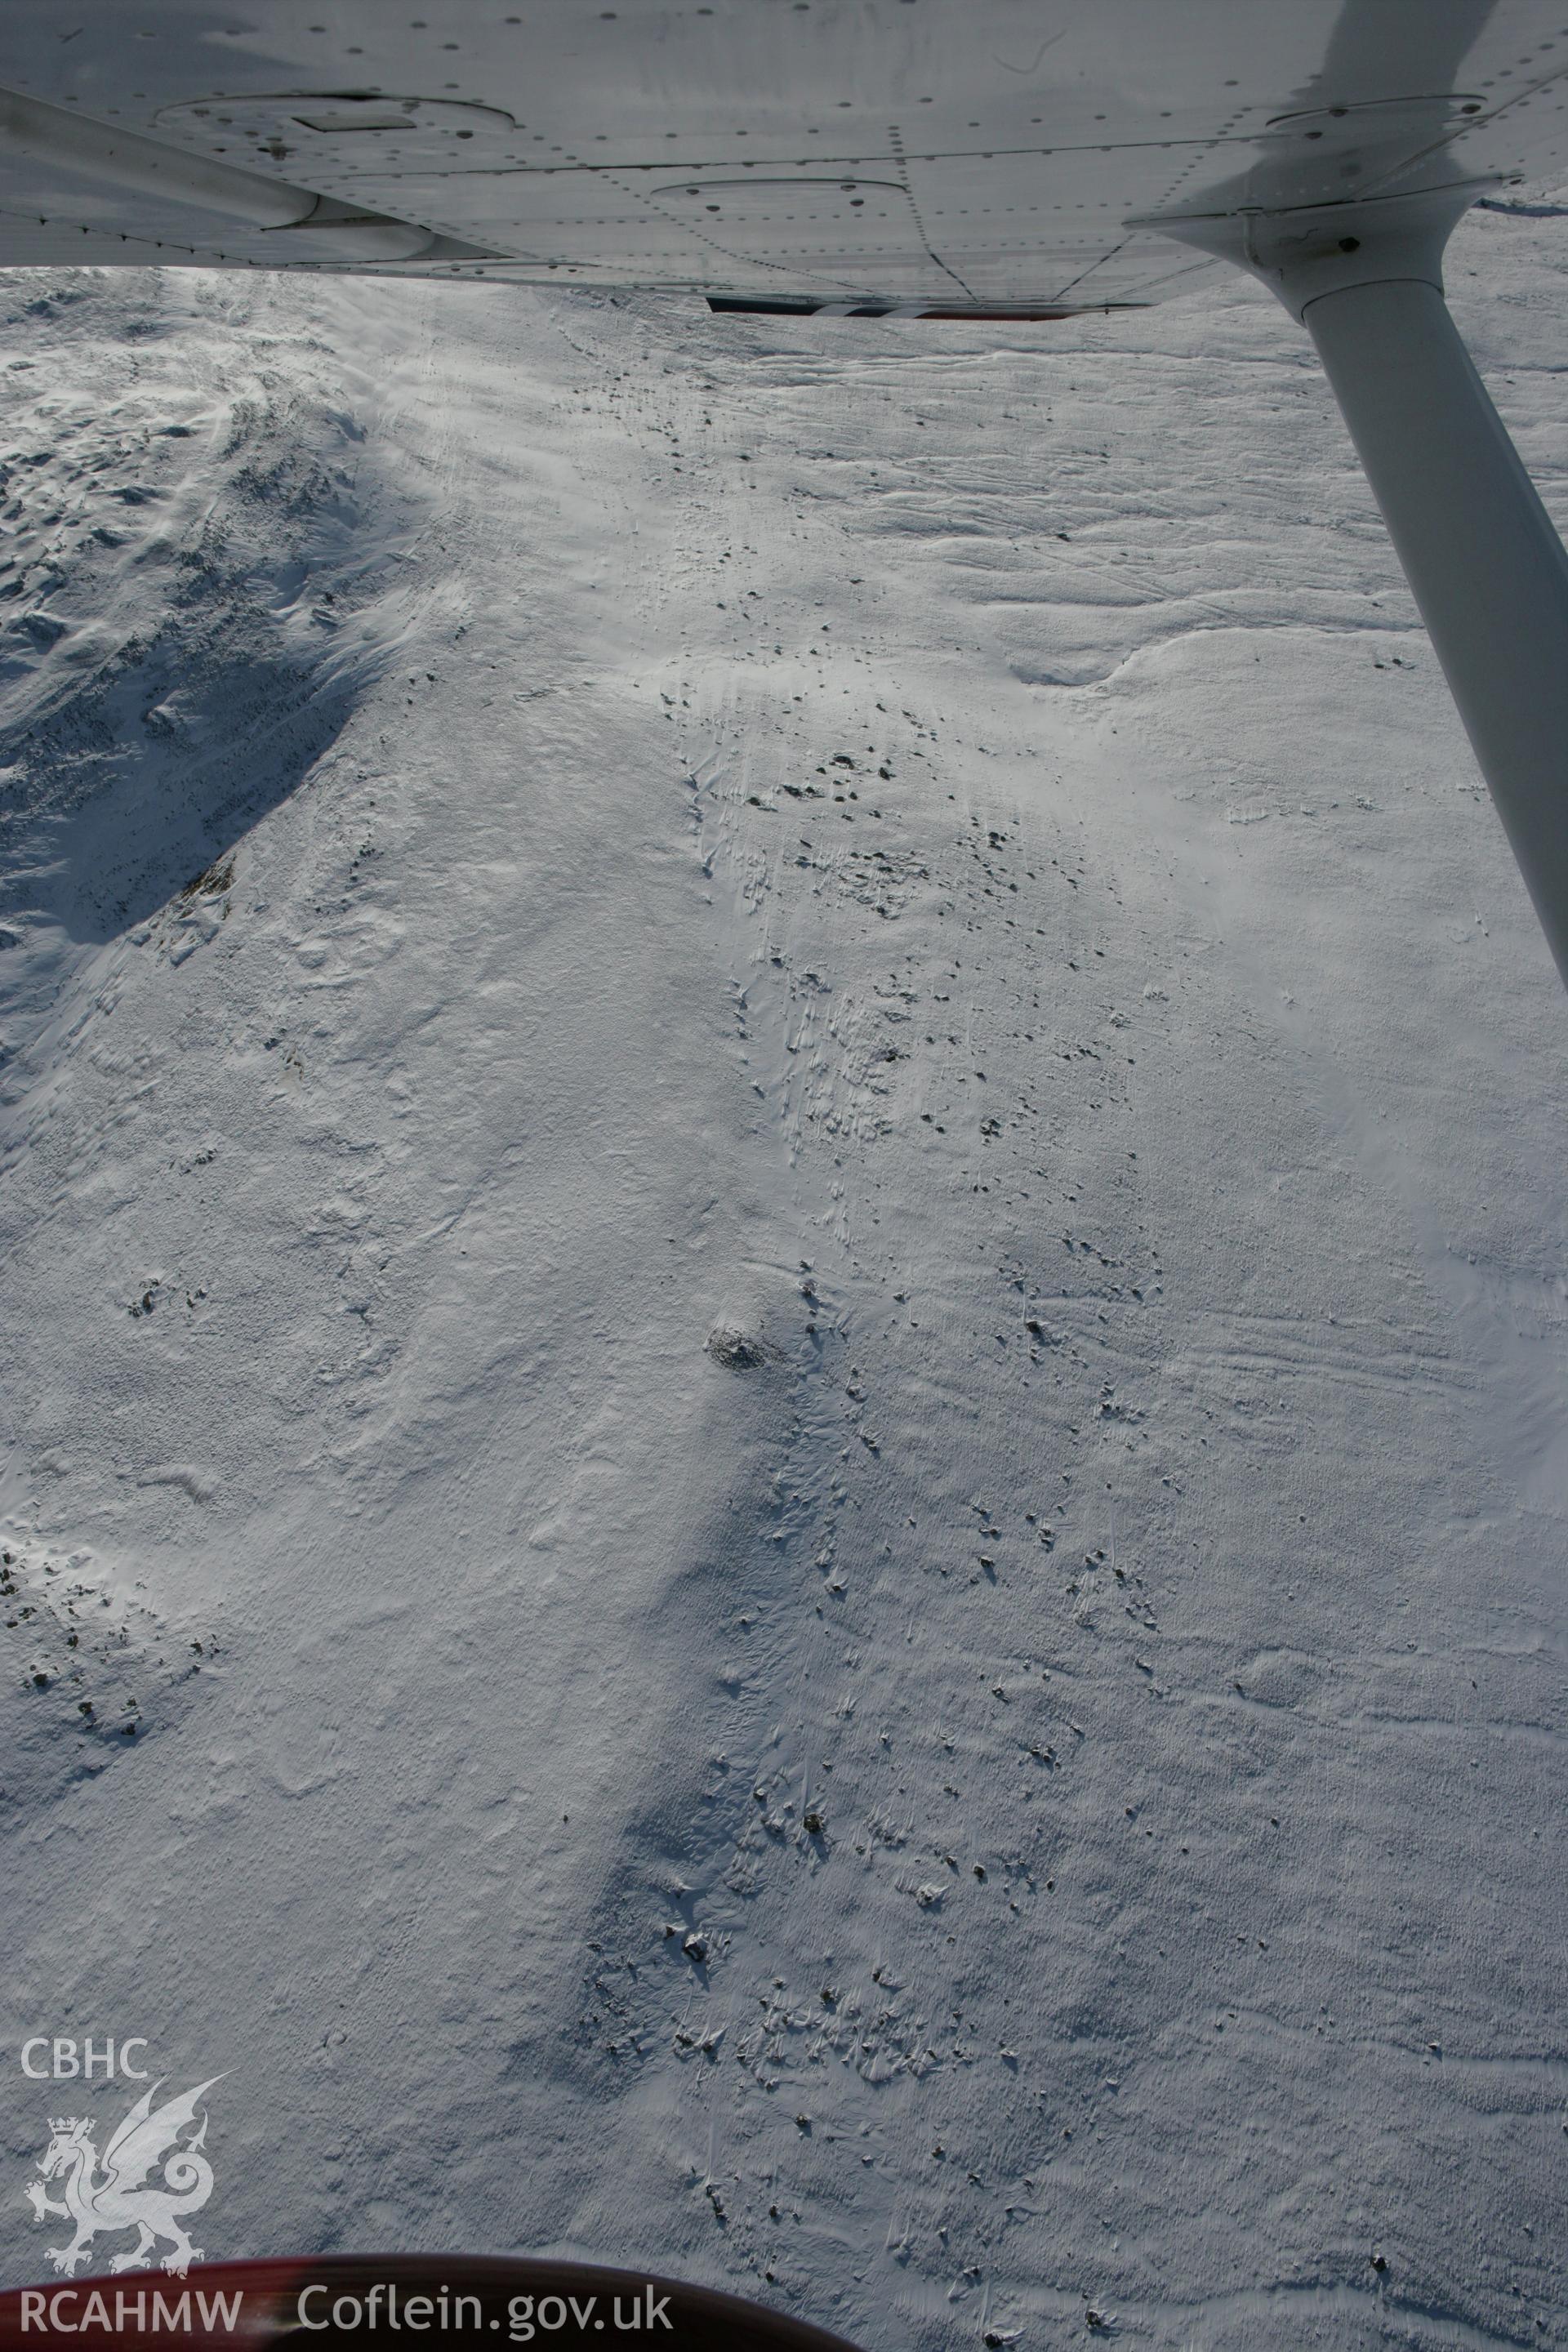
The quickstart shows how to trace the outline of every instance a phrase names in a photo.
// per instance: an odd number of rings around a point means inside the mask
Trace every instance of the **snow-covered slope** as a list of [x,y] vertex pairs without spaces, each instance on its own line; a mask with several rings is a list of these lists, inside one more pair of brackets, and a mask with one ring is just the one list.
[[[1152,313],[1033,330],[712,319],[690,307],[426,288],[59,275],[7,281],[5,1035],[5,1986],[4,2275],[45,2271],[20,2187],[66,2092],[15,2072],[28,2033],[137,2033],[171,2083],[213,2075],[208,2254],[310,2248],[560,2249],[732,2284],[876,2347],[1116,2340],[1205,2350],[1564,2343],[1561,1593],[1568,1496],[1562,992],[1327,394],[1298,331],[1248,284]],[[1455,304],[1551,501],[1567,460],[1561,224],[1489,213],[1455,241]]]

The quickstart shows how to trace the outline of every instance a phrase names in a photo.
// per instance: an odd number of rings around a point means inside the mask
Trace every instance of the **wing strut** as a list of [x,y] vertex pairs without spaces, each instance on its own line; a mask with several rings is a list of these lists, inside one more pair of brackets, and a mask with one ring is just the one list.
[[1483,186],[1429,195],[1148,224],[1237,260],[1272,287],[1310,333],[1379,506],[1563,979],[1568,982],[1568,556],[1444,302],[1440,258],[1450,228]]

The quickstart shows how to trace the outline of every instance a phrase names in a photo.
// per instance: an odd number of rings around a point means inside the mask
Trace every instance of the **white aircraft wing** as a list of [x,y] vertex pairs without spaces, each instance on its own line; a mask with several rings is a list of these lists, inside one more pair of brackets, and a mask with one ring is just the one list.
[[1375,189],[1481,185],[1551,170],[1568,154],[1568,38],[1542,0],[616,0],[427,1],[424,19],[379,0],[8,0],[0,103],[0,265],[80,262],[389,270],[668,289],[793,306],[1078,309],[1150,300],[1187,289],[1214,265],[1142,223],[1235,202],[1305,204]]

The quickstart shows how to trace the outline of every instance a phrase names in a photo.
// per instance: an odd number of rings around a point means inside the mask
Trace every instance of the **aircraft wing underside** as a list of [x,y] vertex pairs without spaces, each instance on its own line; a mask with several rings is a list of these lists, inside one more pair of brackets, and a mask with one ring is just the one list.
[[556,0],[429,0],[424,20],[374,0],[83,0],[68,14],[42,0],[10,0],[0,113],[0,265],[98,263],[370,270],[672,290],[795,306],[1068,310],[1149,301],[1187,289],[1219,266],[1148,225],[1170,217],[1549,178],[1568,153],[1568,29],[1543,0],[711,0],[711,5]]

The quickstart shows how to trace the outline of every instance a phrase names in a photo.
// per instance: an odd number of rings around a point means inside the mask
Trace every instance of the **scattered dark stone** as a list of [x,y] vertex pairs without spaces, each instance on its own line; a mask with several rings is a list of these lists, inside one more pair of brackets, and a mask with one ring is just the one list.
[[707,1352],[720,1364],[730,1369],[755,1368],[766,1362],[774,1352],[763,1339],[732,1327],[719,1325],[710,1332],[705,1344]]
[[187,882],[178,893],[180,899],[187,901],[195,897],[221,895],[232,887],[234,877],[234,860],[230,857],[219,860]]

